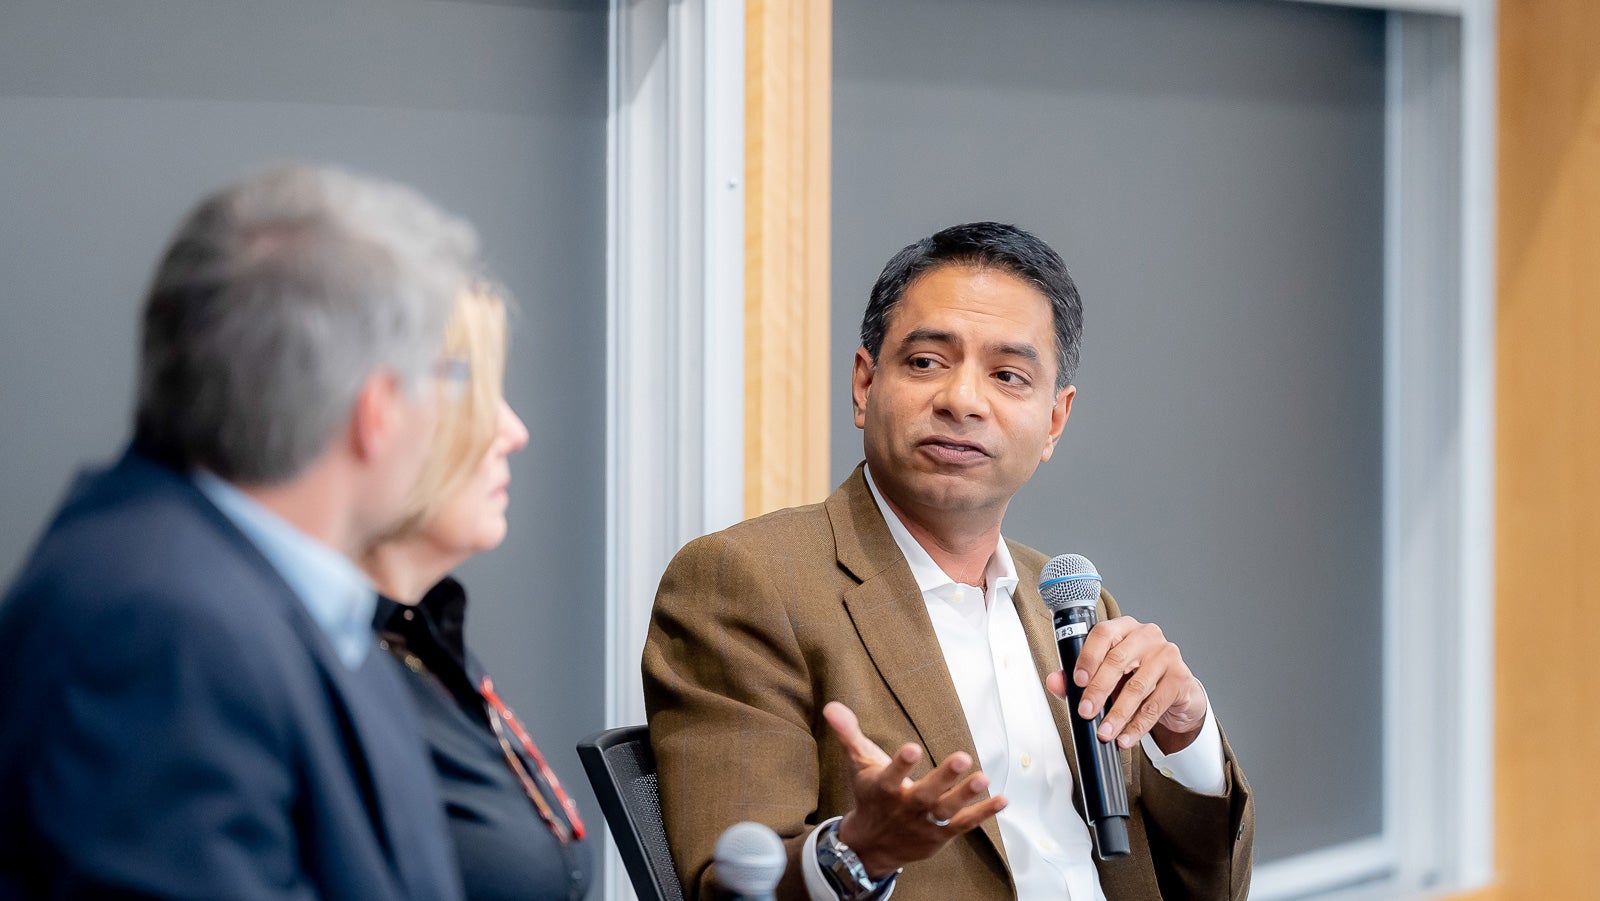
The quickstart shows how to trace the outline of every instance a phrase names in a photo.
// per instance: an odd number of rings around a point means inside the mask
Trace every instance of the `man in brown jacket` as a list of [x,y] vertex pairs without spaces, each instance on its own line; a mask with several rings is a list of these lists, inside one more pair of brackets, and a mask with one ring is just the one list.
[[[870,297],[851,378],[855,421],[863,431],[866,462],[823,504],[779,511],[689,543],[662,579],[644,655],[645,691],[665,823],[689,898],[714,898],[713,844],[724,828],[742,819],[764,822],[785,838],[790,863],[778,893],[783,899],[1073,899],[1246,898],[1254,821],[1249,789],[1211,713],[1205,690],[1158,627],[1123,616],[1108,594],[1072,675],[1060,674],[1049,614],[1036,588],[1045,555],[1000,537],[1008,501],[1054,449],[1070,413],[1081,323],[1079,296],[1059,256],[1039,239],[1011,226],[977,222],[944,230],[901,251],[887,264]],[[1080,811],[1063,680],[1085,686],[1082,715],[1107,714],[1099,737],[1118,742],[1130,801],[1130,856],[1098,861]]]

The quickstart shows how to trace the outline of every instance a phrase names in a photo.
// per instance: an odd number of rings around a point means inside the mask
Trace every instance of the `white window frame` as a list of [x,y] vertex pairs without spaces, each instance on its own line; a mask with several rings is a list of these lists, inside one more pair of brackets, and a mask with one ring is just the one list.
[[[1495,0],[1279,0],[1382,9],[1389,12],[1385,172],[1384,649],[1384,807],[1380,834],[1256,867],[1252,898],[1382,901],[1464,891],[1487,884],[1493,869],[1493,564]],[[606,618],[608,726],[645,722],[638,664],[656,583],[672,555],[685,541],[743,518],[744,3],[739,0],[611,0],[608,153],[608,334]],[[633,898],[628,879],[607,837],[606,899]]]
[[[742,0],[610,0],[607,226],[606,651],[606,724],[614,726],[645,723],[639,662],[657,582],[673,554],[687,541],[743,519],[744,289],[744,5]],[[605,897],[611,901],[635,897],[620,859],[605,829]]]
[[1381,901],[1463,892],[1488,884],[1493,872],[1493,674],[1494,184],[1496,13],[1494,0],[1285,0],[1388,10],[1385,176],[1384,582],[1383,811],[1380,834],[1256,867],[1252,898]]

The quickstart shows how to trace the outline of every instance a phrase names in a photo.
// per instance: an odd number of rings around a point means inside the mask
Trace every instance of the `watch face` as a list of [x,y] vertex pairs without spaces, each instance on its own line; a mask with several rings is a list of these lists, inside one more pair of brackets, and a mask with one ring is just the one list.
[[860,898],[872,892],[875,886],[856,854],[846,845],[838,841],[835,830],[824,835],[818,843],[818,859],[824,874],[834,890],[846,899]]

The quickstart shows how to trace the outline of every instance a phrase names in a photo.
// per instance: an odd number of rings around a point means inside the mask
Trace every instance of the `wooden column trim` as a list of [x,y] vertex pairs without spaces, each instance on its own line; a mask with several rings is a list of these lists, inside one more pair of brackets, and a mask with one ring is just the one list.
[[831,66],[831,0],[749,0],[746,7],[745,506],[749,517],[783,507],[820,501],[828,492],[830,380],[829,369]]
[[1592,800],[1600,795],[1600,719],[1593,712],[1600,685],[1594,645],[1600,633],[1600,326],[1600,53],[1600,5],[1588,0],[1508,0],[1499,4],[1499,56],[1497,288],[1496,569],[1495,881],[1471,901],[1600,898],[1594,862],[1600,831]]

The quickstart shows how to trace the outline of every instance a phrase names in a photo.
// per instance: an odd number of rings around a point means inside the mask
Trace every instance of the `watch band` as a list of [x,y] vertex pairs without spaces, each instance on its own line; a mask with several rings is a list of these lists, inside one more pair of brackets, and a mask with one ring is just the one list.
[[873,880],[855,852],[838,838],[838,821],[824,826],[818,835],[816,850],[819,865],[827,882],[842,901],[875,901],[888,896],[901,869],[879,880]]

